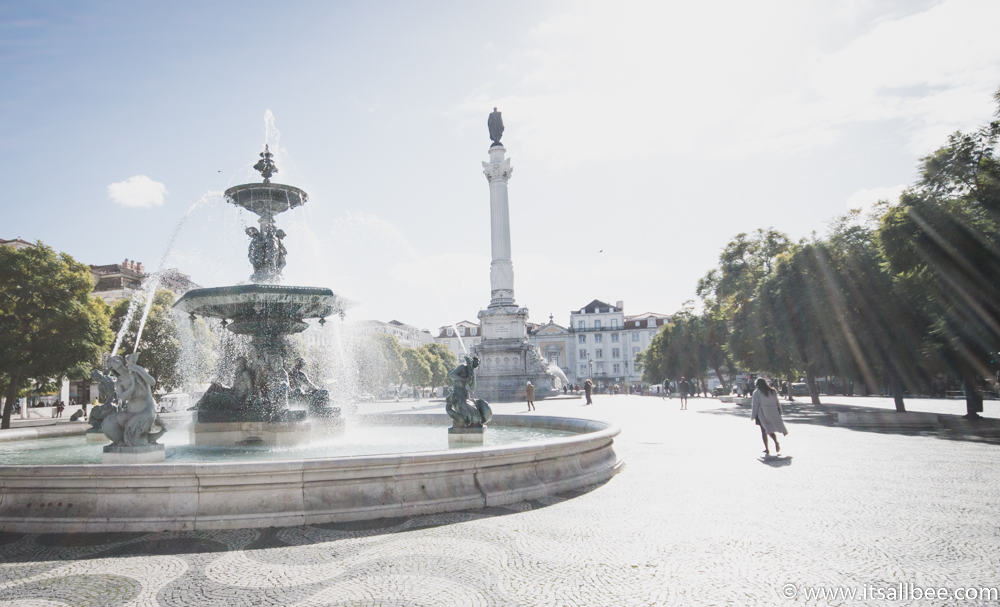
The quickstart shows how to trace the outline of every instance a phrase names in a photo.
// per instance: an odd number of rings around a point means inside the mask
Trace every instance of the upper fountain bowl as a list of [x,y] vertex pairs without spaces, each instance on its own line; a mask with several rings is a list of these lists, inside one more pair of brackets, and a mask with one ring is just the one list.
[[225,197],[228,202],[246,209],[262,217],[269,218],[282,212],[305,204],[308,200],[308,194],[302,189],[289,185],[264,182],[238,185],[225,190]]
[[326,288],[273,285],[249,284],[232,286],[188,290],[173,306],[192,315],[230,320],[229,331],[242,334],[253,334],[260,329],[276,333],[293,333],[303,331],[307,326],[303,319],[315,318],[324,319],[331,316],[343,314],[349,303]]

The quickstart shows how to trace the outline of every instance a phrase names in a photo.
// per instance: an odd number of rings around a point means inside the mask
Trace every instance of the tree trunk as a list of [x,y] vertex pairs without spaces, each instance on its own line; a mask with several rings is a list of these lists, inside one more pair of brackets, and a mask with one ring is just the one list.
[[0,429],[10,429],[11,415],[14,405],[17,400],[17,396],[20,390],[20,377],[12,376],[6,390],[6,400],[2,414],[2,422],[0,422]]
[[975,380],[963,377],[962,386],[965,396],[967,410],[966,417],[972,418],[979,417],[979,413],[983,411],[983,396],[975,385]]
[[719,367],[713,367],[713,370],[716,374],[717,378],[719,378],[722,383],[723,391],[728,395],[731,391],[731,383],[727,384],[723,376],[720,372]]
[[806,371],[806,379],[810,394],[812,404],[821,404],[819,396],[819,392],[815,376],[812,371]]
[[894,401],[896,411],[901,413],[906,411],[903,398],[902,384],[895,370],[890,368],[889,375],[889,380],[890,388]]

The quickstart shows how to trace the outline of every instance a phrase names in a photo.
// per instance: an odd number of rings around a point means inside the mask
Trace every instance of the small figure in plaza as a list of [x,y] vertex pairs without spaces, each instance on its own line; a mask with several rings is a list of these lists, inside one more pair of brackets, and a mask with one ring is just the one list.
[[762,376],[756,379],[754,391],[751,400],[751,417],[755,424],[760,427],[761,437],[765,447],[764,455],[769,457],[768,435],[773,440],[775,452],[780,454],[781,448],[776,437],[777,431],[787,436],[788,432],[782,418],[782,414],[776,391]]
[[88,420],[91,425],[91,430],[100,430],[104,419],[117,411],[115,404],[117,400],[115,388],[115,380],[109,375],[102,372],[98,369],[93,369],[91,373],[91,378],[98,386],[98,399],[101,404],[94,406],[91,410]]
[[476,399],[470,404],[470,400],[475,384],[475,370],[479,363],[478,357],[465,357],[465,361],[449,372],[450,389],[446,397],[445,411],[453,420],[454,427],[481,427],[492,419],[492,413],[488,403],[482,399]]
[[102,431],[113,442],[113,446],[124,446],[133,447],[151,444],[156,444],[156,440],[165,433],[165,428],[160,425],[156,433],[151,432],[157,420],[156,405],[151,392],[155,381],[144,368],[136,364],[137,353],[127,354],[124,360],[118,356],[112,356],[108,361],[109,370],[118,376],[114,386],[121,406],[119,410],[105,418],[102,424]]
[[678,382],[678,388],[681,404],[681,410],[687,410],[688,397],[692,392],[693,389],[691,383],[683,375]]
[[530,411],[536,410],[534,402],[535,388],[531,381],[527,381],[526,386],[526,399],[529,412]]
[[491,147],[501,145],[500,141],[504,128],[501,114],[495,106],[492,113],[488,116],[488,126],[490,137],[492,141]]
[[592,394],[594,385],[591,379],[587,378],[584,384],[584,389],[586,400],[585,405],[593,405]]

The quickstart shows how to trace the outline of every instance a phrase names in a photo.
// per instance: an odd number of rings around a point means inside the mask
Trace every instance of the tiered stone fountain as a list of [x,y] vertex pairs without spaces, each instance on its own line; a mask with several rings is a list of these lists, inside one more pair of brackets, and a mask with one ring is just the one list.
[[247,233],[251,239],[248,256],[253,267],[250,284],[198,289],[186,292],[173,306],[191,315],[219,319],[233,333],[250,336],[251,342],[248,354],[238,358],[231,386],[215,382],[196,405],[197,417],[192,427],[193,444],[227,446],[241,444],[288,445],[306,440],[318,429],[325,431],[342,424],[339,409],[330,406],[328,393],[311,384],[302,369],[304,361],[293,362],[294,357],[289,345],[289,335],[303,331],[308,327],[307,319],[317,319],[323,324],[327,317],[344,314],[345,302],[329,289],[309,286],[288,286],[279,284],[285,263],[284,231],[278,228],[275,221],[277,215],[305,204],[308,199],[306,192],[294,186],[272,183],[270,179],[278,170],[266,145],[260,160],[254,167],[263,177],[263,182],[239,185],[225,191],[225,200],[259,215],[259,228],[249,227]]

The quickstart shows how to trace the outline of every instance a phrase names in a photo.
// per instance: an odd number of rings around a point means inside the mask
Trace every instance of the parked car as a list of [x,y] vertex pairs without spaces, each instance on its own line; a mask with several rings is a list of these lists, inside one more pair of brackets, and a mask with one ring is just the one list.
[[810,394],[808,384],[803,382],[797,382],[791,384],[791,392],[792,396],[809,396]]

